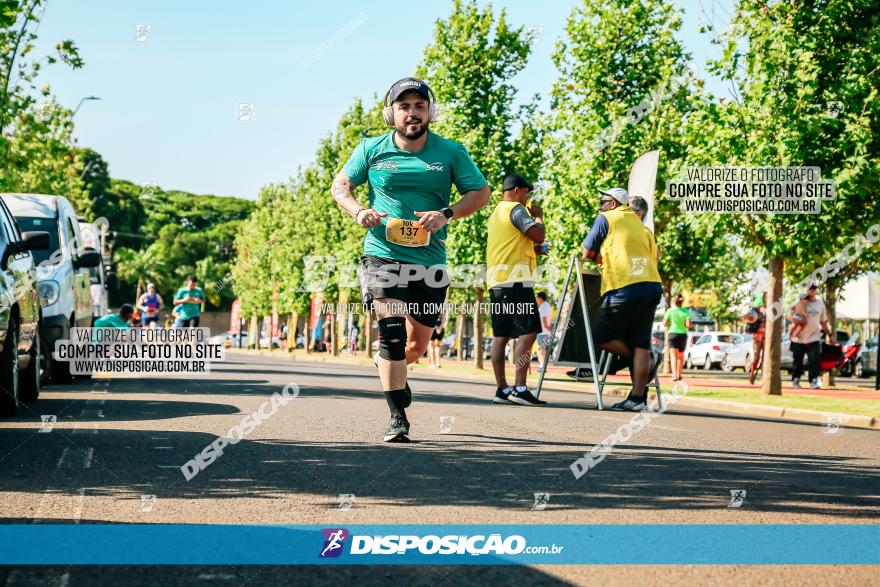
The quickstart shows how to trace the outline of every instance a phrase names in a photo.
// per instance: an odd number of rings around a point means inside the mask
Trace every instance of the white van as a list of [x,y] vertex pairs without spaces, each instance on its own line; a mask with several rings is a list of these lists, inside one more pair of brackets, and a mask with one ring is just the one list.
[[72,379],[68,362],[55,361],[52,355],[56,341],[69,339],[71,326],[91,327],[94,319],[91,295],[89,268],[101,265],[100,252],[84,247],[76,211],[68,200],[61,196],[26,194],[3,194],[3,198],[22,231],[47,231],[50,236],[50,248],[44,251],[33,251],[34,260],[37,265],[37,286],[42,307],[41,338],[42,369],[41,382],[46,382],[51,378],[54,382],[65,383]]
[[[104,265],[102,263],[97,266],[88,269],[90,280],[90,288],[93,310],[93,315],[97,318],[105,315],[109,312],[106,277]],[[82,245],[87,248],[103,251],[100,232],[97,225],[80,220],[79,225],[80,231],[82,235]]]

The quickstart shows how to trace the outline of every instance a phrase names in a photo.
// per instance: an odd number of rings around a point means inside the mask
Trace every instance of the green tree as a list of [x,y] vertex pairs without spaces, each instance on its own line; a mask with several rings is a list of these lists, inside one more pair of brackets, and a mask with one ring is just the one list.
[[681,29],[681,11],[669,1],[609,0],[586,0],[569,15],[565,38],[557,44],[553,57],[560,74],[553,88],[549,143],[551,158],[547,176],[553,188],[545,209],[549,227],[556,243],[555,258],[562,260],[581,253],[581,244],[589,229],[591,220],[598,215],[598,187],[627,186],[629,172],[636,158],[657,148],[660,152],[654,210],[654,230],[661,257],[659,267],[667,308],[674,290],[715,291],[720,299],[730,299],[729,276],[742,270],[743,261],[736,253],[736,242],[710,219],[682,215],[677,204],[662,197],[663,186],[687,157],[686,119],[711,100],[701,90],[702,82],[690,73],[687,54],[674,34]]
[[[514,170],[525,176],[536,177],[543,157],[535,142],[540,140],[542,132],[534,119],[535,105],[527,105],[517,112],[512,108],[517,92],[512,80],[526,65],[530,47],[523,28],[509,26],[505,9],[496,17],[490,4],[481,10],[475,1],[455,0],[449,18],[436,21],[432,42],[426,47],[416,75],[426,81],[436,93],[442,106],[442,116],[439,122],[432,125],[432,130],[443,136],[460,142],[466,147],[491,186],[499,186],[505,174]],[[471,216],[451,223],[446,243],[449,265],[485,263],[486,225],[492,206],[487,206]],[[476,317],[476,367],[482,368],[482,344],[483,320]],[[484,287],[476,287],[476,301],[482,303]],[[520,141],[514,136],[514,127],[521,123]]]
[[[782,293],[785,274],[802,279],[880,218],[880,200],[877,187],[880,176],[880,143],[877,132],[880,127],[880,75],[880,15],[873,0],[836,1],[802,0],[763,2],[753,0],[739,3],[727,33],[720,38],[724,54],[713,66],[736,89],[736,100],[710,106],[692,119],[694,131],[711,139],[692,141],[693,162],[761,166],[820,166],[823,177],[836,180],[837,196],[833,202],[823,202],[821,215],[731,215],[722,217],[732,231],[742,236],[743,242],[765,254],[770,272],[768,303],[779,300],[784,313],[788,305]],[[781,395],[780,352],[783,316],[770,311],[765,350],[763,392]],[[829,104],[840,102],[845,109],[839,115]]]

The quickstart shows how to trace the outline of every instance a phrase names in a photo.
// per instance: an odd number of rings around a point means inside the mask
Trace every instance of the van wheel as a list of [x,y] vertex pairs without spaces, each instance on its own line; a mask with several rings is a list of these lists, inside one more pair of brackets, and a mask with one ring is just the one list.
[[40,359],[39,366],[40,372],[39,374],[41,387],[49,384],[52,376],[52,370],[51,351],[49,346],[41,335],[40,337]]
[[19,397],[18,361],[17,342],[17,325],[14,319],[9,320],[7,334],[0,357],[0,416],[15,416],[17,412]]
[[42,358],[40,350],[40,337],[36,336],[29,352],[30,360],[27,370],[20,375],[19,392],[21,401],[28,402],[34,401],[38,398],[40,391],[40,363]]

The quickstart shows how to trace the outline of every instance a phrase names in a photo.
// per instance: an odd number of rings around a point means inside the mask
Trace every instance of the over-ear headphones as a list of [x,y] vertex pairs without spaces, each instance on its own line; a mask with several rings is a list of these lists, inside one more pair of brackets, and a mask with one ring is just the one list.
[[[392,104],[388,101],[392,91],[397,84],[402,81],[416,78],[402,78],[392,84],[392,85],[386,93],[383,99],[383,106],[382,113],[384,121],[388,127],[394,127],[394,120]],[[429,106],[428,122],[432,122],[439,116],[439,108],[437,105],[436,95],[430,87],[421,80],[416,80],[424,85],[430,95]]]

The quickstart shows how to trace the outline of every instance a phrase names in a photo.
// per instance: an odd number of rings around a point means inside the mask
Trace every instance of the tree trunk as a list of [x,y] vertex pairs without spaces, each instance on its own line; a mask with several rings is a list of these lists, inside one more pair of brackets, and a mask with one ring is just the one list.
[[[825,291],[824,302],[826,306],[829,324],[836,337],[836,304],[838,292],[836,283],[833,279],[829,279],[825,285]],[[835,386],[835,375],[833,370],[823,376],[823,387],[831,387]]]
[[455,341],[456,357],[457,360],[462,360],[462,334],[464,321],[463,317],[460,313],[456,318],[456,337]]
[[330,312],[330,338],[331,354],[335,357],[339,355],[339,350],[338,343],[339,339],[337,329],[337,314]]
[[478,369],[483,369],[483,322],[481,312],[481,305],[483,301],[484,290],[480,287],[476,287],[476,306],[474,314],[474,318],[475,334],[474,338],[475,342],[474,348],[475,356],[475,361],[474,366]]
[[288,336],[287,340],[288,344],[287,352],[294,352],[296,348],[296,344],[298,324],[298,319],[299,317],[297,312],[293,312],[288,322]]
[[[766,330],[764,347],[762,393],[770,395],[782,395],[781,386],[781,347],[782,331],[788,309],[785,305],[783,299],[783,280],[784,258],[780,256],[772,256],[769,262],[769,281],[767,295]],[[777,301],[779,302],[778,311],[774,311],[774,307]]]

